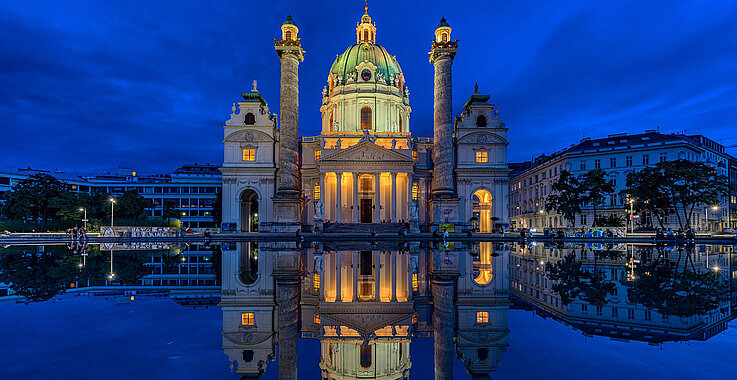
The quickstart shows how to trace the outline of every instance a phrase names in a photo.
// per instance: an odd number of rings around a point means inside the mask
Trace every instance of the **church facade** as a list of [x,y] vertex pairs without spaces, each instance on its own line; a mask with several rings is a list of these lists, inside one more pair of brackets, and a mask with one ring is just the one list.
[[405,76],[396,58],[377,42],[377,29],[366,9],[356,28],[356,41],[337,57],[328,72],[321,102],[321,134],[299,137],[298,116],[298,65],[304,58],[297,24],[289,17],[281,27],[281,38],[274,41],[281,62],[280,115],[273,114],[254,83],[253,90],[242,94],[243,100],[233,104],[232,112],[224,127],[223,200],[223,230],[244,232],[267,231],[291,231],[301,228],[354,225],[399,224],[418,229],[443,223],[476,227],[481,231],[491,231],[493,223],[507,223],[508,176],[506,128],[495,105],[488,103],[490,96],[473,92],[458,116],[452,112],[452,63],[458,49],[457,42],[451,39],[451,28],[443,18],[436,29],[429,60],[435,66],[434,115],[433,138],[412,134],[412,110]]

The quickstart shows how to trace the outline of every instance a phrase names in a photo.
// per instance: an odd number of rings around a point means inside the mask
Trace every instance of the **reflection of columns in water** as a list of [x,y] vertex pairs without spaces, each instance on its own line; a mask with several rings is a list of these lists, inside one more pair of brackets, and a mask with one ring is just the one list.
[[280,276],[276,278],[276,283],[278,295],[278,320],[279,342],[278,361],[279,379],[297,379],[297,345],[299,314],[298,315],[300,284],[300,279],[298,275],[293,276]]
[[376,302],[381,300],[380,293],[380,284],[381,286],[380,277],[380,261],[381,257],[379,251],[375,251],[374,253],[375,259],[375,269],[374,267],[375,275],[375,298]]
[[396,223],[398,219],[397,218],[397,173],[391,172],[391,203],[392,211],[391,216],[392,222]]
[[[352,184],[353,202],[353,223],[359,223],[359,212],[358,189],[358,173],[353,171],[352,175],[352,179],[353,185]],[[354,265],[355,267],[355,260]]]
[[337,250],[335,254],[336,256],[336,302],[342,302],[342,290],[341,286],[342,268],[341,262],[342,252]]
[[392,301],[397,301],[397,278],[398,280],[397,273],[397,253],[396,251],[392,251],[391,255],[392,259]]
[[454,280],[451,278],[432,278],[432,293],[434,310],[433,315],[434,350],[435,372],[435,379],[452,379],[453,359],[454,355],[453,340],[453,333],[455,322],[455,313],[453,301],[454,295]]
[[336,205],[336,217],[335,221],[341,224],[342,220],[342,177],[343,172],[336,172],[336,200],[337,198]]
[[380,224],[381,220],[381,209],[380,204],[381,196],[380,198],[381,186],[380,178],[382,173],[375,173],[374,177],[375,177],[374,183],[375,197],[374,201],[375,213],[375,222]]
[[352,264],[353,273],[352,284],[352,301],[355,302],[357,301],[357,297],[358,285],[357,287],[358,279],[358,251],[354,251],[353,253]]

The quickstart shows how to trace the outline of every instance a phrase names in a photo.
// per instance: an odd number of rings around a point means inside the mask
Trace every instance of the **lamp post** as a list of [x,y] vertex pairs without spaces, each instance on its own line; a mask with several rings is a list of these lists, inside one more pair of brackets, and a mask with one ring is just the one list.
[[110,198],[111,206],[111,228],[114,227],[114,206],[116,202],[117,201],[113,198]]
[[83,219],[82,220],[84,224],[84,229],[87,230],[87,224],[88,220],[87,217],[87,213],[86,208],[80,208],[79,211],[84,213]]
[[[184,227],[184,220],[183,220],[186,215],[186,212],[183,212],[181,213],[182,215],[181,221],[182,227]],[[249,227],[250,229],[250,226]]]
[[630,217],[629,215],[630,223],[630,228],[632,235],[634,232],[634,209],[633,211],[634,204],[634,200],[632,199],[629,200],[630,206]]
[[[719,208],[718,205],[714,205],[713,207],[712,205],[712,210],[714,211],[715,215],[716,218],[716,212],[717,212]],[[719,232],[718,230],[717,232]],[[707,222],[708,224],[708,221]]]

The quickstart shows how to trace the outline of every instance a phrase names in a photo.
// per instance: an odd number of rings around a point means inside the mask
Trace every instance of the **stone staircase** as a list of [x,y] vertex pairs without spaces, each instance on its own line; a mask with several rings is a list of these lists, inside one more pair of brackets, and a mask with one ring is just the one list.
[[324,223],[324,232],[333,233],[368,233],[375,232],[378,234],[397,234],[402,230],[409,230],[409,224],[397,223]]

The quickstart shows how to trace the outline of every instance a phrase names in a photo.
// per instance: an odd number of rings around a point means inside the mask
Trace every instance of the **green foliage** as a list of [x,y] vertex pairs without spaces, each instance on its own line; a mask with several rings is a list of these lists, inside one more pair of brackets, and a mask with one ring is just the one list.
[[180,218],[181,212],[179,209],[179,205],[177,201],[172,199],[164,199],[162,207],[162,218],[166,220],[172,219],[176,219]]
[[549,212],[553,210],[560,214],[574,226],[576,214],[581,213],[581,205],[583,202],[583,196],[580,182],[576,177],[566,170],[563,170],[558,180],[552,184],[551,189],[553,193],[547,198],[546,207]]
[[150,201],[145,199],[144,197],[135,190],[129,190],[124,192],[121,196],[116,199],[115,208],[115,213],[118,217],[132,219],[136,221],[145,216],[145,211],[146,207],[150,206]]
[[591,203],[593,207],[594,217],[594,226],[597,226],[597,207],[603,204],[605,197],[605,195],[614,193],[614,186],[612,181],[606,180],[606,173],[601,169],[594,169],[582,175],[580,179],[581,183],[581,190],[584,202]]
[[5,194],[5,203],[2,208],[2,214],[8,219],[30,219],[35,223],[40,222],[42,226],[48,220],[55,216],[59,209],[54,203],[54,199],[66,192],[63,182],[48,174],[38,173],[21,180],[17,184],[13,186],[13,189]]
[[599,271],[597,267],[598,258],[602,255],[610,255],[613,253],[607,252],[601,252],[593,251],[594,257],[594,264],[593,269],[589,270],[584,268],[581,262],[577,261],[575,255],[575,251],[563,257],[560,261],[548,266],[547,270],[549,279],[553,282],[552,289],[561,297],[561,302],[565,305],[569,304],[577,298],[592,305],[601,306],[605,304],[609,296],[614,294],[616,289],[616,285],[607,279],[603,272]]
[[728,178],[717,174],[715,169],[704,163],[684,160],[660,162],[654,166],[628,175],[626,192],[635,199],[638,210],[646,210],[657,219],[662,227],[665,216],[675,213],[681,228],[686,229],[691,228],[695,207],[700,204],[712,205],[720,202],[721,198],[727,195],[729,191]]
[[625,222],[624,218],[611,214],[608,216],[600,216],[595,220],[595,225],[601,227],[623,227]]

